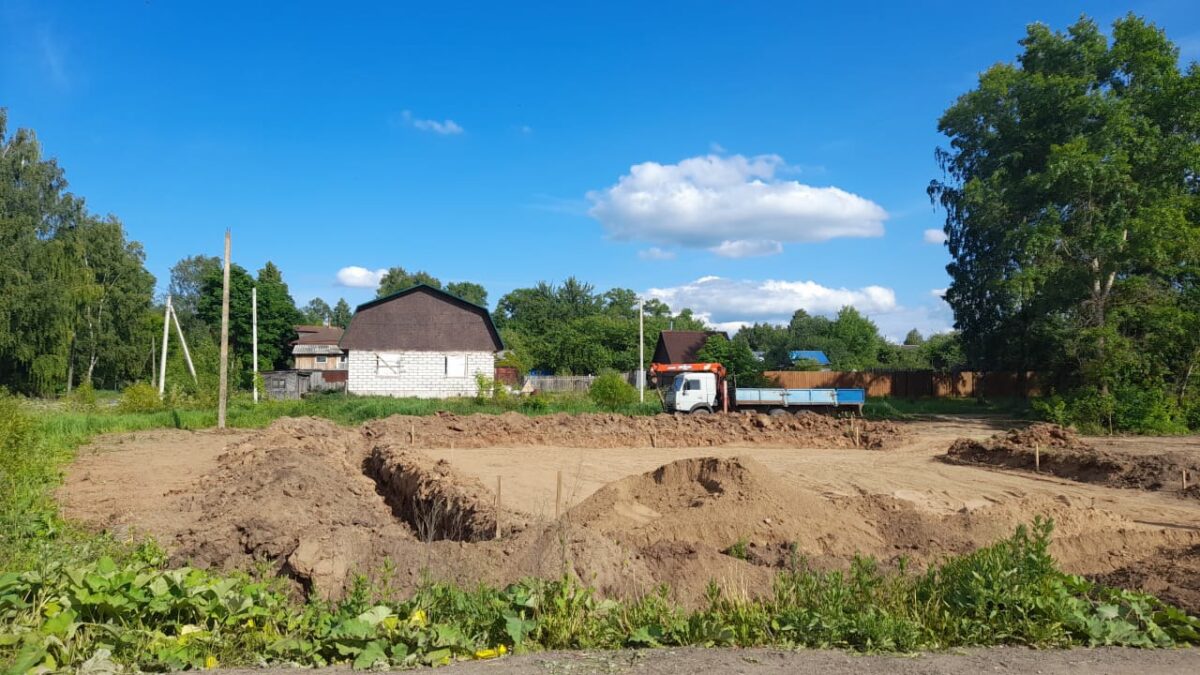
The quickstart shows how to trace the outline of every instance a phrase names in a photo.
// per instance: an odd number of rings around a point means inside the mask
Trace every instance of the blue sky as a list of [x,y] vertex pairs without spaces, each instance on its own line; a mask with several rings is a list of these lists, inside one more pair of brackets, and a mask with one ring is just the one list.
[[848,302],[862,308],[893,338],[915,326],[926,332],[948,328],[953,317],[932,291],[947,285],[945,247],[925,240],[943,221],[923,192],[938,172],[933,159],[938,115],[992,63],[1013,60],[1026,24],[1038,20],[1062,29],[1084,12],[1105,24],[1131,10],[1156,22],[1180,45],[1185,60],[1200,58],[1200,14],[1188,0],[1147,2],[863,3],[531,3],[363,3],[83,2],[0,2],[0,105],[9,109],[9,127],[32,127],[93,211],[116,214],[146,249],[148,265],[164,290],[170,265],[189,253],[219,254],[224,228],[233,228],[235,261],[254,271],[269,259],[281,267],[299,304],[313,297],[365,302],[372,271],[396,265],[486,285],[493,302],[511,288],[575,275],[600,287],[625,286],[698,310],[723,327],[754,320],[785,320],[797,306],[825,314]]

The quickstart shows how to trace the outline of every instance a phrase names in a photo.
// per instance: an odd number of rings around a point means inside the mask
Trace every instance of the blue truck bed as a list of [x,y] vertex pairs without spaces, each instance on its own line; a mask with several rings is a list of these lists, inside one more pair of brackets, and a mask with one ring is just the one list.
[[794,389],[772,388],[739,388],[735,388],[735,401],[738,406],[783,408],[802,407],[854,407],[860,409],[866,402],[865,390],[860,388],[850,389]]

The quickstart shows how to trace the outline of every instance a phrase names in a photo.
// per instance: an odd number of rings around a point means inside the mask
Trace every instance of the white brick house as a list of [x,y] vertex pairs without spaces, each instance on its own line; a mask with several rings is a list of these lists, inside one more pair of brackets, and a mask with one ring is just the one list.
[[486,309],[429,286],[419,285],[359,306],[340,342],[340,347],[348,352],[349,362],[347,390],[351,394],[431,398],[476,395],[478,373],[493,379],[495,375],[495,354],[504,347]]

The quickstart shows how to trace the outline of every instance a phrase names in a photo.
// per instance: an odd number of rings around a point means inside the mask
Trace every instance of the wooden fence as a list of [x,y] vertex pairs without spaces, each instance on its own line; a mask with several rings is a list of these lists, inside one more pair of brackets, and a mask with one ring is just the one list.
[[[574,376],[532,376],[525,376],[523,386],[529,389],[545,392],[588,392],[597,376],[592,375]],[[620,375],[631,385],[637,386],[637,372],[627,372]]]
[[763,374],[784,388],[863,388],[870,397],[924,398],[981,397],[1025,397],[1042,395],[1038,375],[1031,372],[980,372],[964,371],[943,373],[926,370],[912,371],[871,371],[849,372],[817,371],[769,371]]

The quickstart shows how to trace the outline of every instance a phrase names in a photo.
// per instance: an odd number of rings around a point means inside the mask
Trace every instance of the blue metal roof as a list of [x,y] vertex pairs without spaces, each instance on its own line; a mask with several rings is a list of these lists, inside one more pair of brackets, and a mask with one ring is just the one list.
[[793,361],[804,359],[814,361],[820,365],[829,365],[830,361],[824,352],[812,350],[799,350],[789,352],[789,358]]

